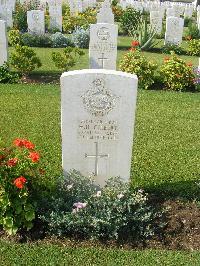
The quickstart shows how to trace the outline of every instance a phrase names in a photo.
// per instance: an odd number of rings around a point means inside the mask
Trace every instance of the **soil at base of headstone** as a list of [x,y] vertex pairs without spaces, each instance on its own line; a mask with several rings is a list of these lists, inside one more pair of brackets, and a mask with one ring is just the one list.
[[187,202],[187,203],[179,201],[168,200],[161,203],[155,203],[160,205],[159,207],[166,209],[166,213],[164,221],[165,225],[163,230],[150,239],[142,242],[142,241],[133,242],[127,241],[122,241],[118,242],[114,241],[101,241],[103,242],[64,238],[50,237],[46,237],[43,229],[41,224],[37,223],[33,230],[28,233],[19,234],[14,237],[9,237],[2,231],[0,231],[0,238],[5,240],[17,242],[33,242],[48,243],[55,244],[60,246],[77,247],[85,247],[118,248],[139,250],[144,249],[187,250],[191,251],[196,250],[200,250],[200,209],[198,205],[192,202]]

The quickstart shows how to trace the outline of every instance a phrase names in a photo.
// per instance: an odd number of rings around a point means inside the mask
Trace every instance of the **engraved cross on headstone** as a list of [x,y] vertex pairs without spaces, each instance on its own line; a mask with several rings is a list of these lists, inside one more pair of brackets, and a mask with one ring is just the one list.
[[99,151],[98,142],[95,142],[95,149],[96,147],[95,155],[91,155],[85,154],[85,158],[95,158],[95,170],[94,175],[97,176],[98,176],[98,172],[99,160],[101,158],[108,158],[109,156],[108,154],[102,155],[104,154],[99,154]]
[[103,55],[99,58],[97,59],[101,61],[101,68],[104,69],[104,65],[105,61],[103,60],[108,60],[108,58],[104,57],[104,53],[101,54]]

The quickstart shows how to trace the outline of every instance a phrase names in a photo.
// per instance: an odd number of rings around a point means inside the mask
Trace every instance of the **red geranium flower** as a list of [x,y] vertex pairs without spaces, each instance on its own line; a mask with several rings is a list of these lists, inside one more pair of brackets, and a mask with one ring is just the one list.
[[131,46],[134,47],[140,46],[139,45],[139,41],[135,40],[131,42]]
[[35,145],[31,142],[27,140],[23,140],[24,146],[28,149],[34,149],[35,147]]
[[169,57],[165,57],[164,60],[166,62],[170,60],[170,58]]
[[17,188],[21,189],[25,186],[24,185],[26,182],[27,181],[25,177],[21,176],[19,177],[14,180],[14,184]]
[[11,167],[15,166],[17,164],[18,158],[11,158],[13,159],[9,159],[7,162],[7,165]]
[[32,161],[34,163],[38,162],[40,158],[40,155],[36,152],[30,152],[29,156],[28,156]]
[[15,139],[13,143],[14,143],[15,146],[20,147],[26,147],[28,149],[34,149],[35,145],[31,142],[29,140],[23,139]]
[[18,138],[14,140],[13,144],[18,147],[23,147],[24,145],[23,139],[18,139]]
[[193,65],[191,62],[186,64],[188,65],[186,66],[192,67]]

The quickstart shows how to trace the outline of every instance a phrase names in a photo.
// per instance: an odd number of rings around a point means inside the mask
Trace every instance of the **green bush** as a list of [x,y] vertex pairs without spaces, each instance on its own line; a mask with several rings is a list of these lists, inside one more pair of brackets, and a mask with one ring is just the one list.
[[140,11],[138,11],[133,8],[127,8],[123,13],[123,14],[120,20],[121,27],[125,34],[129,34],[127,35],[134,37],[139,24],[140,24],[141,19],[141,15],[142,15]]
[[195,40],[194,38],[192,41],[191,39],[188,43],[188,47],[187,51],[189,55],[196,56],[200,56],[200,39]]
[[193,22],[189,22],[187,31],[186,32],[186,36],[190,36],[191,39],[196,39],[200,38],[200,34],[197,24]]
[[36,55],[35,51],[32,48],[25,46],[16,45],[15,50],[11,53],[10,58],[10,63],[18,72],[24,76],[25,76],[35,69],[41,67],[41,65],[42,65],[40,60]]
[[63,71],[67,71],[76,64],[76,63],[80,56],[84,55],[84,52],[78,48],[74,47],[76,48],[70,47],[68,47],[64,49],[62,53],[60,52],[53,52],[52,55],[52,59],[55,64],[55,66],[59,69]]
[[39,173],[38,168],[38,163],[40,156],[35,150],[34,144],[27,140],[23,139],[16,139],[11,147],[7,148],[1,148],[0,151],[0,203],[0,224],[8,234],[15,234],[18,230],[23,228],[29,230],[33,225],[32,221],[35,219],[35,204],[33,198],[32,199],[34,182],[37,178]]
[[52,197],[51,201],[44,202],[43,207],[40,211],[41,212],[40,219],[47,224],[47,229],[50,234],[54,234],[60,236],[69,236],[81,238],[98,239],[100,240],[105,239],[116,239],[123,238],[135,240],[135,241],[145,239],[153,235],[155,230],[155,219],[158,215],[148,202],[147,194],[140,190],[133,192],[130,188],[129,184],[123,182],[118,178],[114,178],[109,180],[104,188],[100,189],[91,179],[82,176],[76,172],[71,172],[59,183],[57,195]]
[[82,28],[76,28],[74,32],[72,34],[72,40],[75,46],[79,48],[88,48],[89,46],[89,42],[90,36],[89,31],[87,28],[86,30]]
[[152,85],[154,83],[155,73],[157,66],[156,64],[150,61],[143,56],[141,52],[135,49],[131,49],[128,53],[127,52],[120,63],[119,69],[123,71],[130,73],[135,74],[138,76],[139,86],[139,88],[145,89],[149,89]]
[[161,49],[162,51],[162,53],[167,54],[171,54],[171,52],[175,52],[176,54],[180,55],[184,53],[184,51],[180,45],[172,44],[173,43],[168,43],[164,45],[163,45]]
[[8,41],[10,46],[16,46],[18,43],[19,45],[22,44],[22,40],[21,35],[19,30],[10,30],[8,33]]
[[173,53],[172,54],[170,58],[165,58],[165,63],[161,66],[160,71],[160,75],[165,87],[165,89],[177,91],[191,91],[195,90],[194,81],[195,78],[192,67],[192,64],[186,64],[184,60],[183,60]]
[[15,28],[21,31],[26,31],[28,27],[27,22],[27,14],[28,8],[27,10],[27,5],[21,4],[18,2],[17,4],[16,2],[16,7],[15,12],[13,18],[13,24],[14,28]]
[[52,45],[52,43],[51,38],[49,34],[39,35],[27,33],[25,33],[21,35],[21,38],[23,45],[31,47],[51,47]]
[[90,25],[91,24],[95,24],[96,22],[96,10],[91,8],[88,8],[85,12],[77,14],[76,16],[71,16],[70,13],[69,9],[67,9],[64,17],[63,18],[63,29],[64,33],[71,33],[78,27],[85,28],[83,29],[88,29]]
[[0,66],[0,83],[17,83],[19,80],[19,75],[17,73],[13,73],[11,72],[7,63],[3,64],[5,65]]
[[54,48],[61,47],[74,46],[74,45],[70,37],[67,37],[62,34],[63,33],[57,32],[55,34],[51,35],[51,37],[52,47],[56,47]]

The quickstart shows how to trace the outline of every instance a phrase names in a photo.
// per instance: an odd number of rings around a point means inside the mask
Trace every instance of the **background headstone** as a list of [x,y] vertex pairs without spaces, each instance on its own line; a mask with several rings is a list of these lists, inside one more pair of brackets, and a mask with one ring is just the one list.
[[169,43],[177,45],[180,45],[182,42],[183,31],[184,23],[184,19],[175,17],[167,17],[166,22],[165,42],[165,44]]
[[130,179],[130,173],[134,126],[134,121],[136,105],[137,89],[137,76],[122,72],[107,70],[99,70],[93,69],[91,70],[85,70],[66,72],[61,77],[61,110],[62,116],[61,120],[62,136],[62,165],[65,172],[75,169],[87,176],[94,175],[97,184],[104,185],[107,178],[119,176],[125,180]]
[[[98,18],[99,23],[90,25],[90,37],[89,52],[90,68],[97,69],[111,69],[116,70],[117,50],[118,25],[114,25],[114,17],[110,5],[108,1],[106,1],[100,10]],[[111,23],[105,23],[109,21]]]
[[7,35],[6,22],[2,20],[0,20],[0,66],[2,66],[6,61],[7,63],[8,57],[8,50]]
[[28,11],[27,14],[28,31],[33,34],[42,35],[45,33],[45,26],[44,11],[38,10],[30,10],[32,11]]
[[50,29],[59,29],[57,30],[62,31],[62,6],[49,6],[50,23]]

